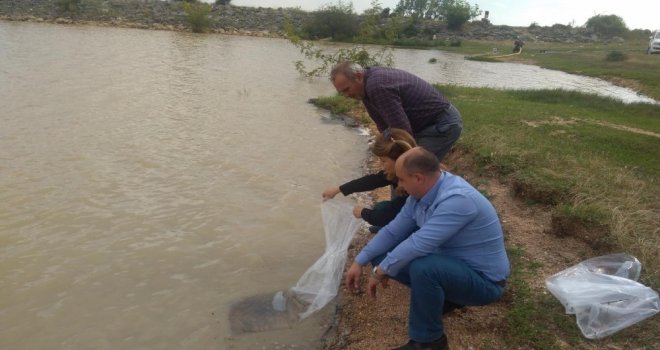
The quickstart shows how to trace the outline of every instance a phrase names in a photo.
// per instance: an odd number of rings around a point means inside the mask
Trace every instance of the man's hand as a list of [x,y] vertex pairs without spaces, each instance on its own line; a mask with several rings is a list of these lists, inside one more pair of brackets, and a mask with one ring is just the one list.
[[337,194],[341,192],[340,188],[337,186],[333,187],[331,187],[326,189],[322,194],[323,201],[334,198]]
[[345,276],[345,286],[349,291],[354,292],[359,291],[359,284],[362,273],[362,266],[355,262],[354,262],[346,273]]
[[353,209],[353,214],[355,218],[360,219],[362,218],[361,214],[363,209],[363,207],[357,206],[356,205]]
[[380,280],[377,279],[373,277],[370,277],[368,285],[369,294],[372,298],[376,298],[377,285],[381,284],[383,288],[388,288],[389,279],[388,275],[383,273],[378,268],[376,274],[379,276]]

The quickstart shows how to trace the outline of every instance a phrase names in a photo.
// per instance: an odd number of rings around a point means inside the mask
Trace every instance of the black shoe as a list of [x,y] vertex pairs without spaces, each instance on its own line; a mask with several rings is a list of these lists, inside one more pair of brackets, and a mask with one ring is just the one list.
[[370,233],[374,234],[378,232],[381,228],[382,227],[376,226],[369,226],[368,230],[369,230]]
[[422,343],[411,340],[405,345],[391,350],[449,350],[447,339],[444,333],[441,338],[432,342],[428,343]]

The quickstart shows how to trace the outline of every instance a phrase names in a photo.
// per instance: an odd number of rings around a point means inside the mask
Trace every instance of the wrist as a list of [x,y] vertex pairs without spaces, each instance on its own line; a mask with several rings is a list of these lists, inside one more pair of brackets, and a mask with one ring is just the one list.
[[380,281],[384,279],[386,275],[385,274],[381,274],[377,273],[379,272],[378,266],[376,266],[372,269],[370,278]]

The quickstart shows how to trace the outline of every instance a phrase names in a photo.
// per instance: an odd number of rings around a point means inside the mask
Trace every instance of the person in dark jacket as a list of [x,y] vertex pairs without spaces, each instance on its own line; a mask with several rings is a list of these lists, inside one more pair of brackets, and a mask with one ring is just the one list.
[[405,203],[407,194],[399,188],[394,169],[395,161],[400,155],[416,146],[414,138],[403,129],[391,128],[376,136],[372,150],[373,154],[378,156],[383,170],[345,183],[341,185],[328,188],[322,194],[324,200],[333,198],[340,192],[346,196],[353,193],[369,191],[390,185],[394,188],[391,200],[376,203],[373,208],[366,208],[359,206],[354,207],[353,213],[356,218],[361,218],[371,225],[376,230],[393,220]]

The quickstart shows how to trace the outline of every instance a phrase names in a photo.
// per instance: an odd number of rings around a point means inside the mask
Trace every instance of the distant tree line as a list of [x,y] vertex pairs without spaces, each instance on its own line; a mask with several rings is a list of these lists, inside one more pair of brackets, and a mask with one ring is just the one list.
[[339,0],[334,3],[328,4],[311,13],[310,19],[305,23],[298,34],[304,39],[327,38],[339,41],[347,41],[358,40],[362,42],[386,42],[390,43],[398,39],[416,37],[420,34],[421,20],[433,20],[446,25],[449,29],[460,30],[465,23],[481,14],[477,6],[471,6],[466,0],[400,0],[395,9],[383,8],[377,0],[372,1],[371,6],[360,17],[354,12],[352,3]]
[[[435,22],[451,30],[460,31],[468,22],[483,14],[477,5],[471,5],[467,0],[400,0],[394,9],[383,8],[377,0],[373,0],[370,7],[360,17],[355,13],[351,1],[338,0],[312,12],[309,19],[297,34],[304,39],[312,39],[329,38],[336,41],[353,41],[367,43],[386,43],[390,44],[425,36],[432,36],[433,32],[423,32],[427,26],[420,25],[422,21]],[[602,37],[630,37],[637,36],[637,32],[628,30],[622,18],[616,15],[594,15],[583,26]],[[553,26],[572,27],[572,24],[566,25],[557,24]],[[530,27],[539,26],[535,22]]]

